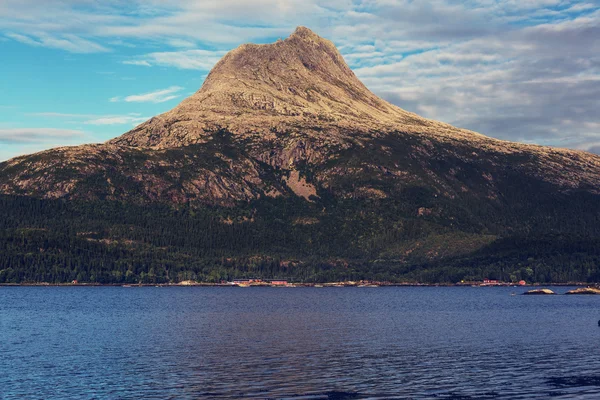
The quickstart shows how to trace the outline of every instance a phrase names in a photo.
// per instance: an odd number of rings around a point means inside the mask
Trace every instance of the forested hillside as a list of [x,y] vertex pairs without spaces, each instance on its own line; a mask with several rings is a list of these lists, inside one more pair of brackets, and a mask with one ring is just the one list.
[[[500,239],[495,235],[472,232],[459,232],[428,218],[390,219],[394,205],[389,203],[352,205],[347,203],[313,204],[300,199],[270,199],[251,204],[245,209],[213,207],[198,209],[184,207],[127,205],[116,202],[71,202],[2,196],[0,202],[0,283],[47,282],[62,282],[137,283],[177,282],[190,279],[209,282],[247,277],[282,278],[304,282],[369,279],[396,282],[454,282],[487,278],[514,281],[522,279],[541,282],[600,281],[600,242],[594,229],[577,236],[560,234],[538,236],[531,232],[522,232],[512,238]],[[323,215],[323,205],[333,210]]]

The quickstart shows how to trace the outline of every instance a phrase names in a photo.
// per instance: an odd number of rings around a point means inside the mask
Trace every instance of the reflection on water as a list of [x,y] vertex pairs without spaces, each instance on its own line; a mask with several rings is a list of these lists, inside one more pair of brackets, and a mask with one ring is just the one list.
[[510,296],[513,288],[336,288],[252,289],[183,287],[167,288],[0,287],[0,390],[4,397],[38,398],[94,397],[103,398],[236,398],[343,399],[434,398],[452,399],[570,397],[593,399],[600,397],[600,360],[597,355],[600,339],[600,296]]

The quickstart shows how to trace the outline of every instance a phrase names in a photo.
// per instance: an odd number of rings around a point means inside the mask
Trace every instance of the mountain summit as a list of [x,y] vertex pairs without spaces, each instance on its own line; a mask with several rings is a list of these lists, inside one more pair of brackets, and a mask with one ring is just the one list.
[[400,129],[414,131],[426,130],[430,128],[448,129],[452,127],[425,119],[382,100],[367,89],[348,66],[333,43],[320,37],[307,28],[299,26],[290,37],[271,44],[245,44],[229,52],[214,66],[200,90],[172,110],[154,118],[110,143],[140,146],[174,147],[202,141],[206,131],[226,129],[237,134],[260,133],[298,129],[313,133],[326,131],[334,134],[340,130],[350,130],[363,132]]
[[[199,90],[172,110],[155,117],[107,143],[53,149],[0,163],[0,236],[0,283],[4,264],[26,265],[33,258],[61,270],[62,260],[69,265],[80,259],[80,268],[112,268],[108,281],[122,281],[124,275],[145,280],[151,272],[171,281],[179,267],[187,275],[215,280],[239,277],[240,265],[252,277],[260,264],[265,277],[277,270],[284,277],[380,277],[426,281],[445,281],[489,277],[547,281],[600,279],[600,157],[585,152],[507,142],[417,116],[375,96],[357,79],[333,44],[301,26],[289,38],[265,45],[245,44],[231,51],[216,64]],[[65,242],[95,252],[79,258]],[[579,267],[583,256],[589,266]]]

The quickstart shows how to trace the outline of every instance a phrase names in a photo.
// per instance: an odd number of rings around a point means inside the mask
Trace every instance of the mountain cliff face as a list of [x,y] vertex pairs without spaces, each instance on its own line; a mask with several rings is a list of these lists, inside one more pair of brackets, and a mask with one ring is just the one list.
[[[351,71],[333,44],[301,26],[288,39],[265,45],[246,44],[234,49],[215,65],[200,90],[173,109],[104,144],[58,148],[0,163],[0,192],[5,195],[92,202],[118,201],[138,205],[175,205],[195,208],[216,207],[232,210],[250,210],[241,221],[248,225],[259,219],[260,204],[293,204],[304,211],[286,223],[317,230],[328,224],[339,226],[329,233],[334,236],[345,229],[354,229],[352,234],[339,243],[361,247],[360,260],[392,260],[409,265],[470,253],[514,235],[599,235],[600,209],[600,157],[584,152],[501,141],[418,116],[382,100],[368,90]],[[263,216],[265,221],[281,220],[277,212]],[[238,217],[228,215],[221,220],[232,224]],[[315,239],[305,232],[307,245]]]

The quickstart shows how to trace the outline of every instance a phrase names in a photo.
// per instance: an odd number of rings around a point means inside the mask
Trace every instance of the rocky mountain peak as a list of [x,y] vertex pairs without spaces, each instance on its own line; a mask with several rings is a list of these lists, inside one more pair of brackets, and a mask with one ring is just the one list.
[[427,127],[434,123],[403,110],[377,97],[356,77],[332,42],[319,36],[306,27],[299,27],[288,38],[269,44],[244,44],[226,54],[211,70],[200,90],[170,111],[152,119],[112,142],[137,146],[175,147],[199,142],[209,132],[219,129],[226,129],[234,134],[257,133],[266,133],[274,130],[285,131],[301,128],[306,131],[313,129],[323,132],[329,130],[362,132],[386,129],[404,129],[408,126]]
[[[348,66],[332,42],[322,38],[305,27],[298,27],[294,33],[287,38],[271,44],[244,44],[231,51],[218,62],[208,76],[199,94],[207,94],[216,89],[223,92],[233,92],[242,89],[246,92],[272,92],[280,97],[291,96],[298,96],[310,101],[310,90],[318,90],[318,85],[325,83],[336,85],[347,91],[346,96],[357,97],[358,92],[366,90]],[[238,87],[239,83],[246,87]]]
[[289,37],[271,44],[258,45],[254,44],[244,44],[230,52],[217,63],[208,76],[201,90],[181,105],[189,112],[202,108],[210,108],[216,111],[221,111],[229,106],[243,112],[260,110],[283,115],[315,114],[336,112],[346,114],[360,114],[359,110],[352,106],[354,102],[366,103],[375,108],[385,108],[384,102],[378,99],[358,80],[332,42],[322,38],[306,28],[300,27]]

